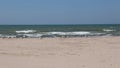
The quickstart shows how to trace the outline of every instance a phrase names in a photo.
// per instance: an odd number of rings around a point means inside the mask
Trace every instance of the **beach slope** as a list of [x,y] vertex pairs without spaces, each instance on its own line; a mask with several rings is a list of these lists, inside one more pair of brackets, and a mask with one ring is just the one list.
[[85,38],[52,38],[36,39],[32,38],[20,39],[0,39],[0,68],[120,68],[120,37],[99,37],[87,38],[83,37]]

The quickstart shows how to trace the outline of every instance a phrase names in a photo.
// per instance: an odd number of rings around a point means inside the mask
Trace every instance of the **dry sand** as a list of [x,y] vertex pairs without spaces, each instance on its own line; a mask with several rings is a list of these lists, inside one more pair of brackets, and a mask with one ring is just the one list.
[[120,37],[94,37],[92,38],[54,38],[36,39],[0,39],[0,68],[120,68]]

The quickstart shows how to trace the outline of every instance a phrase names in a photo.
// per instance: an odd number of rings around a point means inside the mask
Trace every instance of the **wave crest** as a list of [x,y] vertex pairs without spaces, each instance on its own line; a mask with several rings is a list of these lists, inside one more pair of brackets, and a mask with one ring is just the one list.
[[20,31],[16,31],[16,33],[33,33],[37,31],[35,30],[18,30]]

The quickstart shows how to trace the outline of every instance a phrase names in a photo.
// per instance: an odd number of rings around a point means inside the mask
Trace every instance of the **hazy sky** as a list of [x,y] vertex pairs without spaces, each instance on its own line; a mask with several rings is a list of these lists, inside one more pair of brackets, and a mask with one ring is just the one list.
[[120,24],[120,0],[0,0],[0,24],[113,24],[115,23]]

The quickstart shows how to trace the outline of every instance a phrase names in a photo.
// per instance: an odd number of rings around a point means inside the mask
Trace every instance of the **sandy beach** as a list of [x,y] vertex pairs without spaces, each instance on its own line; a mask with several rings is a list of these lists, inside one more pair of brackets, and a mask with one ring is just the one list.
[[84,37],[82,38],[48,38],[40,39],[34,38],[18,39],[12,38],[14,39],[0,39],[0,68],[120,68],[120,37],[95,37],[89,38],[91,37],[86,38]]

